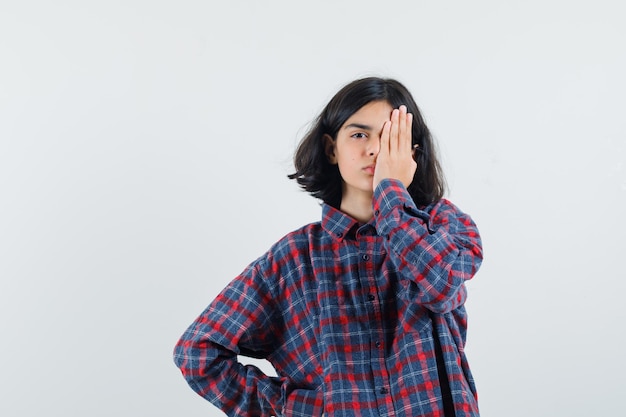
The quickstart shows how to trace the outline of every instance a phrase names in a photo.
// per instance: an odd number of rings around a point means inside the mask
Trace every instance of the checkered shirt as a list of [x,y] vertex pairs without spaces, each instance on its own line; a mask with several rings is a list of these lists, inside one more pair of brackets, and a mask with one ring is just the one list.
[[[322,205],[323,220],[305,226],[286,235],[230,282],[183,334],[174,349],[174,360],[192,389],[230,416],[269,416],[308,417],[325,415],[329,417],[357,416],[444,417],[441,382],[449,384],[456,417],[479,416],[475,386],[464,351],[467,323],[465,282],[474,276],[482,262],[482,248],[478,230],[471,218],[445,199],[425,207],[417,208],[401,182],[387,178],[376,188],[373,199],[374,217],[368,224],[362,224],[333,207]],[[275,367],[276,376],[268,376],[255,366],[242,364],[238,355],[266,359]],[[434,333],[438,336],[448,381],[440,381],[436,362]]]

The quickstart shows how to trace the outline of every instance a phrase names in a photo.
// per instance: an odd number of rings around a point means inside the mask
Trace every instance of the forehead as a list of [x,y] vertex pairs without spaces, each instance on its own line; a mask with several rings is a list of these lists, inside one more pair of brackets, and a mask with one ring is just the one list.
[[394,108],[386,101],[375,101],[368,103],[355,112],[347,119],[342,128],[348,128],[355,124],[360,125],[366,125],[374,127],[379,127],[387,121],[390,120],[391,113]]

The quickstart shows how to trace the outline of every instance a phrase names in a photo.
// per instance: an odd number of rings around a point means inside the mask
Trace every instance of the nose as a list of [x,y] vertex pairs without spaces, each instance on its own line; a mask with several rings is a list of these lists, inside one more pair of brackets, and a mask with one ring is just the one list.
[[369,156],[377,156],[380,150],[380,137],[376,136],[373,136],[368,142],[367,152]]

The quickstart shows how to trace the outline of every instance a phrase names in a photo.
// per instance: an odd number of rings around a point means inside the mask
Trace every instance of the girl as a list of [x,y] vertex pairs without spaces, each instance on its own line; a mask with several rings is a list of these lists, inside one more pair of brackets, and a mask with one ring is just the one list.
[[[471,218],[441,196],[445,186],[430,134],[409,91],[397,80],[369,77],[348,83],[331,99],[300,144],[295,155],[295,173],[289,176],[315,197],[323,201],[321,221],[307,225],[286,235],[236,277],[189,327],[175,346],[174,359],[192,389],[231,416],[439,416],[478,417],[477,395],[464,350],[466,333],[465,282],[474,276],[483,258],[479,233]],[[277,377],[269,377],[253,366],[238,363],[238,355],[267,359],[276,369]]]

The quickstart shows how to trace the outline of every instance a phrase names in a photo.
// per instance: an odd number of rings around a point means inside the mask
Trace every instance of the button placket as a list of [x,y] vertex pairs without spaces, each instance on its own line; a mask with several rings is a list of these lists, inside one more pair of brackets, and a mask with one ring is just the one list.
[[366,324],[369,328],[370,333],[369,344],[373,387],[377,400],[377,404],[383,411],[381,415],[388,414],[394,410],[390,400],[389,376],[384,357],[384,332],[381,313],[382,306],[379,291],[377,279],[379,264],[382,260],[383,255],[377,245],[377,241],[384,238],[376,235],[376,231],[371,228],[361,230],[357,235],[359,255],[358,267],[362,288],[362,306],[367,312],[368,320]]

